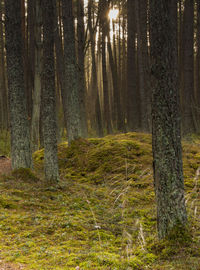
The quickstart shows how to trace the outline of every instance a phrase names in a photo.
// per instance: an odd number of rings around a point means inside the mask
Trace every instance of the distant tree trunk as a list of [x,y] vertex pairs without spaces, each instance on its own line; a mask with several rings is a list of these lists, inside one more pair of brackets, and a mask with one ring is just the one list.
[[6,14],[5,21],[6,46],[7,66],[8,79],[9,97],[9,110],[10,114],[11,134],[11,148],[12,168],[15,169],[22,167],[25,168],[30,168],[32,165],[32,161],[30,145],[30,135],[26,103],[24,83],[23,62],[23,55],[21,19],[21,0],[5,0],[5,10]]
[[120,95],[120,88],[118,82],[118,77],[117,68],[115,64],[112,50],[110,38],[110,33],[108,30],[107,37],[107,43],[109,59],[110,66],[111,70],[113,87],[114,111],[115,118],[116,122],[116,127],[118,131],[124,131],[124,121],[122,112],[121,108]]
[[148,122],[150,122],[150,115],[146,113],[150,113],[148,109],[148,105],[150,97],[149,95],[148,82],[149,80],[147,70],[148,72],[148,58],[147,37],[147,0],[135,0],[136,25],[137,29],[138,51],[138,69],[140,97],[140,116],[141,122],[140,120],[141,130],[144,131],[149,131],[149,127]]
[[181,230],[185,228],[187,221],[187,216],[184,197],[184,186],[182,164],[181,135],[180,128],[180,116],[178,88],[177,41],[177,1],[172,0],[168,1],[164,0],[150,0],[150,7],[151,55],[152,59],[151,66],[151,71],[153,78],[152,111],[152,132],[154,175],[154,181],[157,205],[157,219],[158,233],[159,239],[169,235],[174,230]]
[[35,36],[34,40],[35,48],[34,46],[35,52],[34,54],[35,58],[35,62],[34,60],[35,65],[34,70],[34,84],[33,99],[31,129],[31,135],[32,151],[36,151],[38,149],[39,145],[39,128],[40,118],[41,96],[41,92],[42,60],[42,42],[41,38],[42,16],[41,4],[41,0],[37,0],[35,1],[34,16],[35,23],[34,26],[34,32]]
[[64,56],[64,54],[62,42],[62,38],[58,23],[58,19],[60,24],[61,22],[61,20],[59,12],[60,6],[57,6],[57,0],[53,0],[54,8],[54,9],[56,12],[54,19],[54,31],[55,51],[56,55],[57,75],[57,79],[59,83],[61,91],[62,104],[64,117],[64,125],[67,131],[67,118],[68,120],[67,113],[67,102],[66,89],[65,82],[66,84],[65,75]]
[[57,149],[57,139],[56,132],[57,134],[56,119],[56,107],[55,84],[55,78],[54,55],[54,20],[55,12],[53,6],[53,0],[42,0],[43,26],[43,63],[42,82],[43,80],[42,89],[42,126],[43,130],[44,150],[44,161],[45,177],[48,182],[55,183],[59,180],[58,164]]
[[195,132],[193,109],[194,99],[194,0],[185,0],[185,5],[183,21],[183,39],[182,43],[183,51],[183,89],[182,94],[183,98],[182,115],[183,133],[186,134]]
[[110,134],[112,133],[112,128],[111,113],[111,109],[109,96],[108,81],[107,66],[106,47],[106,32],[104,20],[101,16],[100,20],[101,36],[101,63],[102,69],[103,87],[103,104],[104,106],[103,111],[104,119],[104,123],[106,130],[107,133]]
[[100,137],[104,136],[103,135],[103,129],[101,112],[100,103],[99,92],[97,78],[97,72],[95,55],[95,35],[96,37],[94,30],[92,26],[92,15],[91,11],[92,3],[94,1],[90,0],[88,2],[88,26],[90,37],[91,46],[92,66],[91,86],[92,92],[92,96],[94,97],[95,101],[95,107],[94,105],[95,111],[95,116],[97,135]]
[[65,86],[67,105],[67,130],[68,142],[71,143],[71,141],[83,136],[80,111],[80,79],[78,71],[78,66],[76,61],[75,42],[74,16],[73,15],[72,0],[62,0],[63,28],[64,26],[64,57],[65,73],[65,77],[66,81]]
[[140,102],[139,93],[137,85],[137,79],[136,61],[135,40],[136,33],[135,22],[135,12],[134,1],[132,0],[127,0],[127,13],[128,11],[127,18],[128,22],[127,23],[128,32],[127,51],[127,102],[126,100],[127,106],[127,125],[128,131],[134,131],[139,130],[140,124],[140,119],[139,106]]
[[79,92],[80,100],[80,107],[81,123],[82,127],[83,137],[87,137],[87,128],[86,109],[85,105],[86,91],[85,72],[85,56],[84,52],[85,46],[85,35],[84,16],[84,4],[83,0],[77,0],[77,18],[78,20],[77,25],[78,45],[78,64],[80,79],[80,94]]

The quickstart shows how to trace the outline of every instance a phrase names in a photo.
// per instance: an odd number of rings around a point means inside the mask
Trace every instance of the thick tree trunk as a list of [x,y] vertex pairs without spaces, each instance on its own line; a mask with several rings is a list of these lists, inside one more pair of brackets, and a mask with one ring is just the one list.
[[55,183],[59,180],[58,164],[57,149],[57,139],[56,132],[57,134],[56,115],[56,106],[55,83],[55,76],[54,53],[54,31],[53,33],[54,25],[54,19],[55,13],[52,0],[42,0],[43,24],[43,66],[42,79],[43,83],[42,88],[42,123],[44,146],[44,161],[45,177],[48,182]]
[[157,205],[157,222],[159,238],[163,238],[171,233],[172,229],[184,229],[187,222],[187,217],[184,196],[184,186],[182,164],[181,135],[180,128],[180,115],[178,90],[177,41],[177,10],[176,1],[172,0],[168,1],[164,0],[150,0],[150,7],[151,55],[151,69],[153,83],[152,106],[152,132],[154,175],[154,181]]
[[11,146],[12,168],[14,169],[22,167],[25,168],[29,168],[32,166],[32,162],[30,144],[30,135],[26,103],[24,83],[23,60],[23,55],[21,19],[21,0],[5,0],[6,19],[5,23],[6,45],[7,67],[8,78],[9,98],[10,126],[11,124]]

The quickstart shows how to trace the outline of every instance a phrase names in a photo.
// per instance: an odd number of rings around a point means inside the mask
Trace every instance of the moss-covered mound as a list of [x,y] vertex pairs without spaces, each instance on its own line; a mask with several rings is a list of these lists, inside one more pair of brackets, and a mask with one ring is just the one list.
[[156,233],[156,211],[153,187],[151,141],[150,134],[129,133],[106,137],[101,139],[76,140],[69,148],[65,142],[59,146],[59,161],[61,180],[59,186],[47,186],[43,179],[43,150],[34,153],[35,167],[35,173],[28,172],[18,171],[8,177],[0,177],[0,259],[24,264],[25,269],[71,269],[106,270],[150,269],[154,270],[159,269],[199,269],[200,261],[200,200],[199,193],[200,183],[199,176],[200,156],[198,138],[190,142],[184,144],[184,167],[187,205],[189,216],[189,226],[193,239],[184,238],[178,243],[164,241],[158,243]]

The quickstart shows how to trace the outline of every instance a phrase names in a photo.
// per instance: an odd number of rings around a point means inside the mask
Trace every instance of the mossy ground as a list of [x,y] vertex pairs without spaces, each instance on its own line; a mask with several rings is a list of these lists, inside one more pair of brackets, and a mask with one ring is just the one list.
[[47,186],[43,179],[43,150],[34,153],[35,167],[34,174],[28,171],[24,172],[24,179],[22,170],[15,172],[9,177],[1,176],[0,183],[0,259],[24,264],[27,269],[75,269],[78,265],[81,270],[86,269],[94,270],[107,269],[117,270],[140,269],[165,270],[172,269],[184,270],[200,269],[200,181],[198,177],[200,162],[199,142],[198,138],[183,144],[184,155],[184,168],[187,206],[189,217],[189,227],[192,237],[189,241],[187,237],[178,243],[171,241],[158,242],[156,232],[156,210],[153,186],[151,142],[150,134],[129,133],[112,136],[108,136],[100,139],[77,140],[69,147],[63,142],[59,147],[59,160],[61,180],[59,186]]

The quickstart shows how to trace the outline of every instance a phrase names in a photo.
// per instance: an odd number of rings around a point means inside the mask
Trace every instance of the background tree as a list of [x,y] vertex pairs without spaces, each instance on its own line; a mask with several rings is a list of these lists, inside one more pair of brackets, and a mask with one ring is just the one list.
[[68,142],[70,143],[71,141],[83,136],[84,134],[82,127],[83,125],[80,121],[84,119],[81,118],[80,101],[80,74],[78,71],[78,67],[76,58],[75,41],[75,37],[74,18],[73,11],[72,0],[62,0],[63,29],[64,31],[64,54],[65,76],[66,81],[65,86],[65,93],[67,104],[66,103],[67,109],[66,107],[67,113],[67,132]]

